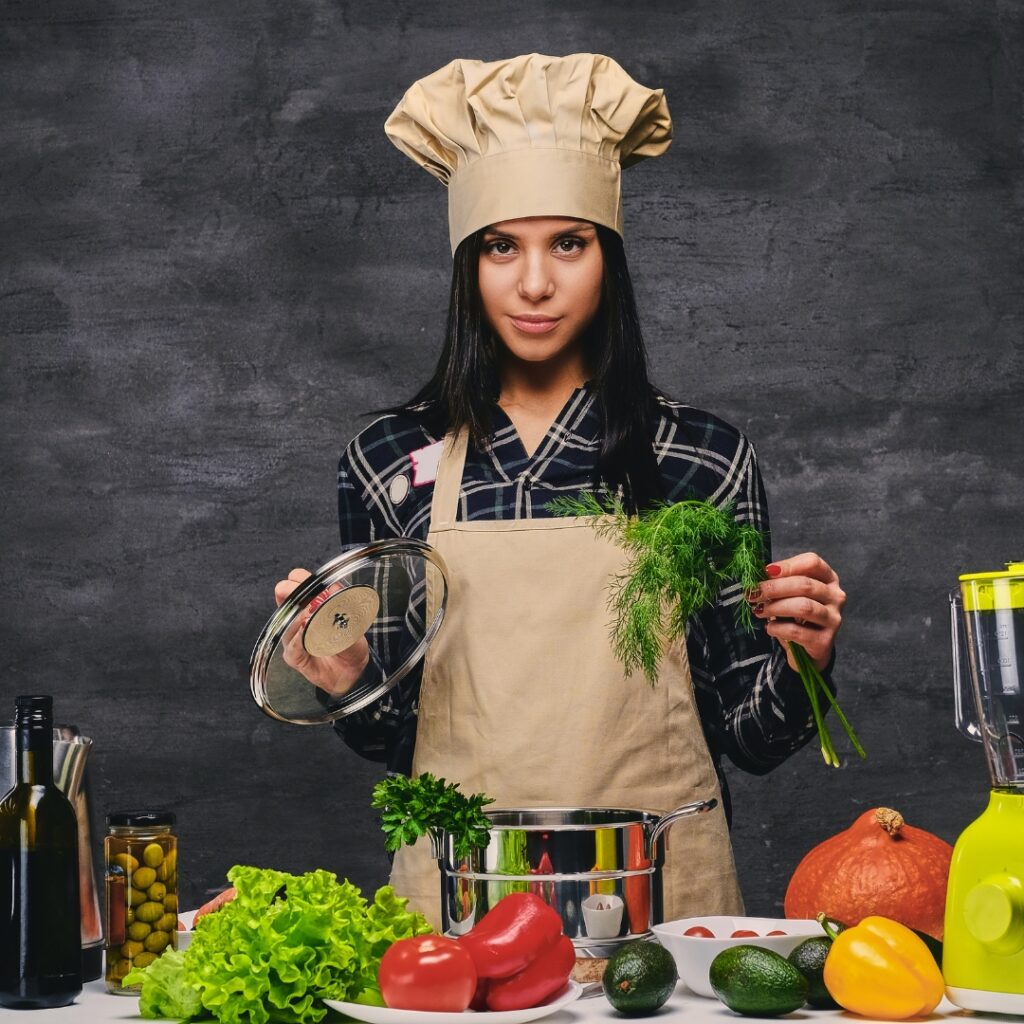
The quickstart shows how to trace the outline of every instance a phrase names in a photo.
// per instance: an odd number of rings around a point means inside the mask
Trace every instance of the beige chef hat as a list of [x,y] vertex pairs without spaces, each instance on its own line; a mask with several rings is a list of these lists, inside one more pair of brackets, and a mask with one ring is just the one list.
[[623,234],[620,168],[663,153],[671,143],[671,121],[664,92],[639,85],[610,57],[586,52],[557,58],[534,53],[492,62],[458,59],[412,84],[384,125],[387,135],[398,148],[448,186],[450,235],[453,254],[460,241],[483,226],[503,220],[531,216],[571,216],[599,223]]

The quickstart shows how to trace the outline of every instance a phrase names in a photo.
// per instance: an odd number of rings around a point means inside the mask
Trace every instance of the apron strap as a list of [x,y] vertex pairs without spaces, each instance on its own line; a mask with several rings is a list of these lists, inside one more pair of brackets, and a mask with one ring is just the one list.
[[448,434],[442,442],[443,446],[433,490],[429,530],[434,532],[451,528],[457,519],[462,479],[468,447],[468,430],[462,429],[456,434]]

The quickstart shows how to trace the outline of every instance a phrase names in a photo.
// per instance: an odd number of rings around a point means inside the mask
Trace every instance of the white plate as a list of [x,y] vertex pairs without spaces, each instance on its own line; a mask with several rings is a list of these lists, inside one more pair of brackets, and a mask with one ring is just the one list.
[[582,986],[571,979],[563,991],[542,1005],[520,1010],[475,1012],[468,1010],[462,1013],[406,1010],[331,1000],[323,1000],[324,1004],[357,1020],[373,1024],[466,1024],[470,1018],[483,1024],[523,1024],[549,1015],[578,999],[582,991]]

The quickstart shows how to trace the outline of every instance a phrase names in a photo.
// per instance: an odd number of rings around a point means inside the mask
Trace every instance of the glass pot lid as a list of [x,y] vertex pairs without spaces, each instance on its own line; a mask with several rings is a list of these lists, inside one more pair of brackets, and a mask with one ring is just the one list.
[[382,540],[347,552],[328,562],[295,589],[267,622],[252,652],[249,681],[255,703],[272,718],[295,724],[323,724],[353,713],[378,699],[401,680],[420,662],[443,620],[448,594],[447,570],[439,554],[427,544],[411,537]]

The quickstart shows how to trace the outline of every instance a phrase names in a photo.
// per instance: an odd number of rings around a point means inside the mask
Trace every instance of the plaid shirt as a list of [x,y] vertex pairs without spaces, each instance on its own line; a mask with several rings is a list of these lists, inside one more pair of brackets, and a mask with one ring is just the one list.
[[[737,584],[723,589],[716,604],[689,621],[687,644],[698,709],[710,752],[721,779],[722,754],[743,770],[763,774],[782,762],[814,734],[810,705],[798,675],[789,668],[781,647],[758,626],[752,635],[735,625],[735,604],[745,598]],[[592,490],[600,442],[601,419],[589,385],[575,390],[532,456],[528,456],[511,421],[499,406],[494,408],[490,451],[480,452],[469,445],[461,490],[458,517],[462,521],[549,517],[545,504],[557,495]],[[409,417],[388,414],[369,425],[348,446],[339,462],[338,489],[341,542],[346,547],[394,536],[428,537],[433,484],[408,487],[398,477],[412,481],[411,453],[439,440]],[[734,515],[767,534],[769,524],[764,491],[753,448],[741,433],[713,415],[663,398],[654,445],[668,501],[694,497],[734,506]],[[363,757],[386,762],[389,772],[411,772],[420,674],[417,670],[374,705],[334,723],[345,742]]]

